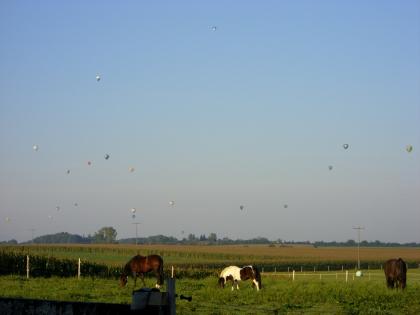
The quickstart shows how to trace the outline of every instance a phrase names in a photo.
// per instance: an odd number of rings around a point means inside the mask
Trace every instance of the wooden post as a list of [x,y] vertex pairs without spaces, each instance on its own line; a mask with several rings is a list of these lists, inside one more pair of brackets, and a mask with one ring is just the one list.
[[176,307],[175,296],[176,298],[175,291],[175,280],[174,278],[170,278],[168,279],[167,280],[167,289],[168,297],[169,311],[169,315],[176,315]]
[[81,260],[79,257],[78,262],[78,279],[80,279],[81,271]]
[[345,280],[346,278],[346,284],[348,281],[348,270],[346,270],[346,275]]
[[293,282],[295,279],[295,270],[293,270],[292,275]]
[[174,266],[172,266],[171,269],[171,278],[174,278]]
[[27,262],[26,267],[27,275],[27,279],[29,279],[30,264],[29,254],[28,256],[27,254]]

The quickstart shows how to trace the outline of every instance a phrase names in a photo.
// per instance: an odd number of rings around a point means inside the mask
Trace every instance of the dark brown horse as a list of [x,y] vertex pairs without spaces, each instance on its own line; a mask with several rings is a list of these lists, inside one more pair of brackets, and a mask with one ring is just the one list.
[[405,262],[400,258],[396,259],[391,259],[385,262],[384,267],[384,271],[388,288],[395,288],[393,287],[404,289],[406,286],[406,279],[407,267]]
[[120,277],[120,284],[123,288],[127,283],[129,275],[132,275],[134,279],[134,288],[136,284],[137,275],[142,279],[143,285],[145,285],[144,278],[144,274],[152,271],[156,274],[157,282],[156,287],[159,288],[164,283],[163,274],[163,259],[158,255],[152,255],[146,256],[136,255],[131,259],[126,264]]

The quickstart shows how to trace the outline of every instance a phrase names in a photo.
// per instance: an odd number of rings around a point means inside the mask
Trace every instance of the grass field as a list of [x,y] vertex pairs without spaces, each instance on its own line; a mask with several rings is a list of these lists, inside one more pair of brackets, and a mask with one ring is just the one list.
[[[189,295],[193,297],[192,302],[177,299],[177,314],[184,314],[332,314],[420,314],[420,280],[410,281],[413,276],[420,276],[418,272],[410,272],[408,276],[408,287],[404,292],[393,290],[388,290],[385,286],[384,277],[380,271],[371,271],[377,275],[369,280],[366,276],[361,278],[351,278],[346,284],[343,273],[337,280],[332,272],[330,277],[325,276],[321,281],[316,273],[312,276],[298,278],[294,281],[286,274],[267,274],[262,277],[263,289],[258,292],[251,288],[250,282],[244,282],[240,284],[241,290],[232,292],[229,288],[221,289],[217,287],[217,278],[213,277],[198,280],[184,279],[176,281],[176,289],[179,294]],[[0,280],[0,291],[2,296],[36,298],[69,301],[98,301],[111,303],[131,303],[132,282],[125,288],[119,288],[117,280],[83,278],[79,280],[72,278],[36,278],[27,280],[21,277],[11,276],[2,276]],[[151,279],[146,279],[147,285],[152,286],[155,282]]]
[[[45,255],[60,258],[81,259],[87,261],[116,265],[121,265],[134,255],[139,254],[143,255],[157,253],[164,257],[165,264],[193,264],[220,263],[225,264],[236,263],[240,264],[257,263],[277,263],[281,264],[294,263],[311,263],[315,265],[320,263],[335,262],[356,262],[357,256],[356,248],[348,247],[335,247],[315,248],[311,246],[289,246],[247,245],[224,245],[220,246],[180,245],[102,245],[63,245],[36,245],[14,246],[1,246],[0,249],[21,252],[28,254]],[[390,258],[401,257],[407,261],[415,261],[420,263],[420,248],[360,248],[360,255],[362,263],[365,261],[381,263]]]
[[[263,272],[263,288],[259,293],[251,288],[250,282],[240,283],[241,290],[232,292],[229,288],[221,289],[217,287],[217,275],[218,270],[214,270],[215,276],[196,279],[185,277],[176,280],[176,293],[194,297],[192,302],[177,300],[177,314],[341,314],[420,314],[420,269],[409,268],[407,289],[403,292],[386,289],[383,272],[379,270],[365,269],[364,277],[354,277],[354,267],[349,269],[348,283],[345,279],[345,272],[337,271],[328,271],[324,268],[319,272],[314,272],[309,265],[326,267],[331,262],[349,262],[354,266],[357,256],[356,248],[316,248],[305,246],[286,247],[261,245],[236,246],[199,246],[153,245],[136,246],[132,245],[35,245],[31,246],[1,246],[0,250],[17,252],[32,255],[44,255],[52,257],[88,260],[100,263],[119,266],[123,264],[132,256],[138,253],[143,254],[157,253],[162,255],[166,266],[181,264],[189,264],[198,269],[205,269],[217,262],[225,266],[231,264],[247,264],[270,263],[282,265],[306,263],[306,268],[302,273],[298,267],[293,282],[292,273],[280,272]],[[0,296],[48,299],[70,301],[93,301],[113,303],[131,303],[132,280],[126,288],[119,288],[117,280],[83,277],[79,280],[74,277],[62,278],[26,278],[15,275],[0,276]],[[361,248],[360,255],[362,262],[370,261],[380,263],[392,257],[399,257],[417,264],[420,262],[420,248]],[[153,286],[156,280],[152,278],[146,278],[147,286]]]

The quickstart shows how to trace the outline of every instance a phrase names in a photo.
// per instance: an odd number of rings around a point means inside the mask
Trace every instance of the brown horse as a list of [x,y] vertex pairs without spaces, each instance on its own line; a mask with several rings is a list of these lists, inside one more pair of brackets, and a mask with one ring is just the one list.
[[120,277],[120,284],[123,288],[127,283],[129,275],[132,275],[134,279],[134,287],[135,287],[138,274],[142,280],[144,286],[145,285],[144,278],[144,274],[153,271],[157,278],[157,282],[156,287],[159,288],[164,283],[163,274],[163,259],[158,255],[152,255],[146,256],[136,255],[131,259],[126,264]]
[[406,279],[407,267],[405,262],[400,258],[396,259],[391,259],[385,262],[384,267],[384,271],[388,288],[395,288],[393,287],[404,289],[406,286]]

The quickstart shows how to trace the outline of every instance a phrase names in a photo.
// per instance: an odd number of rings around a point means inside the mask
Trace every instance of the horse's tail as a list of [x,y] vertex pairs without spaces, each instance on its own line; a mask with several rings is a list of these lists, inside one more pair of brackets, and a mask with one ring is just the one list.
[[159,272],[158,270],[159,274],[158,285],[163,285],[164,283],[164,278],[163,263],[163,259],[160,259]]

